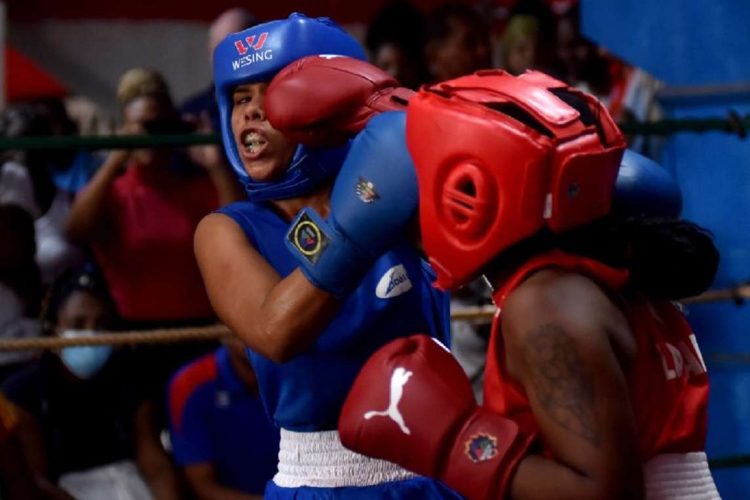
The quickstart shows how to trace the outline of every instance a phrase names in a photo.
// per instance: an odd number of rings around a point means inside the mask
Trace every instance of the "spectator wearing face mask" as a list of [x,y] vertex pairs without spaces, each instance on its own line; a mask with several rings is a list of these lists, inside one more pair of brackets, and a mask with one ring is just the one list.
[[[77,194],[66,222],[66,233],[70,240],[90,246],[106,280],[118,313],[129,329],[149,329],[212,322],[214,317],[193,252],[193,233],[201,218],[224,204],[244,197],[217,147],[209,145],[190,147],[191,159],[202,167],[203,172],[187,168],[188,159],[182,149],[167,147],[112,151],[89,184]],[[136,67],[122,75],[116,92],[121,114],[123,134],[157,134],[187,132],[193,127],[179,118],[165,80],[158,72]],[[159,411],[159,425],[166,428],[166,417],[162,409],[163,391],[170,375],[186,361],[215,348],[216,344],[212,342],[140,349],[139,375],[149,382],[151,397]]]
[[[132,379],[133,367],[127,350],[101,345],[62,348],[57,352],[46,351],[39,360],[8,377],[2,389],[18,408],[19,438],[25,457],[32,466],[36,483],[52,498],[96,499],[101,498],[137,499],[148,498],[174,498],[177,493],[176,475],[153,430],[153,408],[140,395]],[[47,297],[42,315],[45,330],[50,334],[65,338],[89,337],[117,326],[114,306],[102,279],[96,272],[85,269],[67,272],[54,284]]]
[[[53,203],[55,189],[50,175],[52,154],[33,150],[26,151],[4,150],[0,152],[0,339],[19,339],[40,336],[37,318],[43,287],[43,270],[39,260],[34,260],[41,247],[46,247],[47,238],[39,234],[38,225],[42,215]],[[42,104],[16,103],[8,106],[0,112],[0,138],[18,138],[53,134],[52,120],[47,120],[39,110]],[[32,358],[33,352],[0,352],[0,382]]]

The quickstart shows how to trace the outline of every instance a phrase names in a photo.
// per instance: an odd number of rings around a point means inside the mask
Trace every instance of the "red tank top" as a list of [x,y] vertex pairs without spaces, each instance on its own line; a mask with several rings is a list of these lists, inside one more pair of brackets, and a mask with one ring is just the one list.
[[124,319],[132,321],[156,321],[160,322],[209,319],[214,316],[193,251],[193,234],[201,218],[218,207],[217,193],[208,176],[182,176],[165,170],[130,168],[113,182],[107,196],[111,220],[105,236],[93,242],[92,248],[106,278],[119,313]]
[[[684,317],[671,302],[648,300],[643,297],[623,298],[621,308],[628,320],[637,345],[637,352],[633,363],[626,374],[637,427],[640,457],[644,462],[658,454],[703,451],[706,437],[708,393],[708,378],[695,336]],[[508,375],[503,362],[505,358],[500,319],[503,304],[508,295],[533,273],[542,269],[553,267],[584,275],[595,281],[605,290],[616,293],[624,287],[628,278],[628,272],[612,268],[591,259],[555,251],[531,259],[510,274],[493,296],[499,309],[494,319],[488,351],[484,390],[484,406],[516,421],[523,431],[538,434],[538,428],[523,388]]]

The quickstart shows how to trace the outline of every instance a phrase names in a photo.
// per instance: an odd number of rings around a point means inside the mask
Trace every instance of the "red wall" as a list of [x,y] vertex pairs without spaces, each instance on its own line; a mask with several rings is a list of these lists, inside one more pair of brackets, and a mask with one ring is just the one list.
[[[258,2],[241,2],[229,0],[123,0],[117,1],[95,0],[6,0],[8,18],[12,21],[36,21],[49,18],[68,19],[105,18],[154,19],[173,19],[209,21],[226,9],[232,7],[246,5],[263,21],[287,16],[291,12],[296,10],[311,16],[330,16],[340,23],[368,22],[381,7],[387,4],[389,0],[269,0]],[[444,0],[413,0],[414,4],[425,11],[447,2]],[[494,0],[494,4],[508,4],[509,0]],[[460,0],[466,3],[476,3],[471,0]]]

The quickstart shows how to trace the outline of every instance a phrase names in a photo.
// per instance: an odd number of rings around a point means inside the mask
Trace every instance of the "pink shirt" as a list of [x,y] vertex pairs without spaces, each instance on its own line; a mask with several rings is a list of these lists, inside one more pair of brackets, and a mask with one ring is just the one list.
[[214,314],[206,294],[193,252],[193,234],[200,219],[218,207],[217,193],[209,178],[204,175],[185,176],[163,169],[130,168],[112,183],[106,207],[109,217],[104,236],[93,242],[92,248],[107,280],[119,313],[125,320],[140,321],[163,321],[211,318]]

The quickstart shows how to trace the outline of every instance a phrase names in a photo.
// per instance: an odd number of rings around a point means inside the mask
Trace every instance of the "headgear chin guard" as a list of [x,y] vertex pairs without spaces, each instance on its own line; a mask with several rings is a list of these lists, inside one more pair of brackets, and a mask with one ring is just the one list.
[[605,216],[610,210],[619,166],[625,147],[624,139],[605,108],[593,97],[539,72],[528,72],[517,78],[499,70],[486,71],[425,87],[411,99],[408,109],[407,128],[408,145],[416,166],[420,193],[420,220],[424,247],[437,274],[437,287],[447,289],[462,285],[478,274],[487,263],[505,249],[545,227],[554,232],[561,232]]
[[231,127],[233,89],[240,84],[268,82],[283,68],[297,59],[310,55],[329,54],[341,55],[366,60],[365,52],[356,40],[329,18],[311,18],[299,13],[293,13],[286,19],[267,22],[228,36],[215,48],[213,62],[216,94],[220,116],[222,138],[226,154],[239,179],[253,200],[277,199],[295,197],[309,192],[322,182],[336,174],[344,155],[341,151],[331,151],[332,157],[328,159],[327,152],[299,147],[291,164],[283,178],[273,182],[255,182],[248,174],[240,158]]

